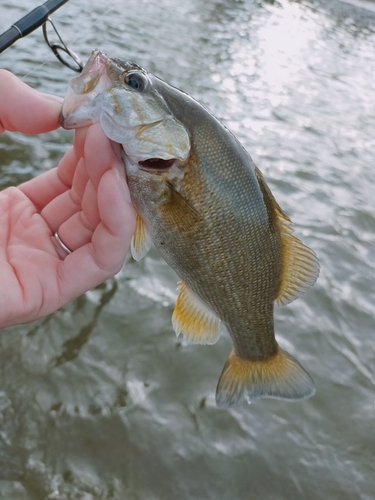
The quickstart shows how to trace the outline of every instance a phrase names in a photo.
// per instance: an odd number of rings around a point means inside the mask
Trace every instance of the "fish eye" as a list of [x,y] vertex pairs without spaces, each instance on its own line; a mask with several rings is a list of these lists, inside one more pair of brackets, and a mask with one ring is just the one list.
[[130,73],[125,76],[124,81],[124,82],[134,90],[141,92],[145,89],[147,82],[145,76],[140,73]]

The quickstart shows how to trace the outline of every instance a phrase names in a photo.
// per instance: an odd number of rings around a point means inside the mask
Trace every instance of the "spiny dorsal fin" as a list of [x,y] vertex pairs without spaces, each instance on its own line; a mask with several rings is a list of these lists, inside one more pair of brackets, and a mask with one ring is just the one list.
[[150,236],[143,221],[140,216],[136,213],[136,229],[131,242],[131,253],[133,258],[137,261],[141,260],[146,254],[152,245],[152,241]]
[[204,302],[181,280],[178,283],[179,294],[176,303],[172,318],[172,324],[177,337],[182,332],[185,339],[188,343],[199,344],[212,344],[216,343],[219,337],[219,332],[220,320]]
[[275,218],[280,231],[282,250],[282,271],[281,282],[278,294],[275,300],[278,305],[284,305],[290,303],[301,295],[314,284],[319,274],[319,263],[316,254],[309,248],[302,243],[299,239],[292,235],[293,232],[292,223],[289,217],[285,214],[276,201],[267,185],[263,179],[262,173],[256,167],[256,172],[259,184],[263,194],[267,196],[274,210]]
[[226,363],[219,380],[216,392],[216,402],[219,407],[225,407],[242,404],[245,400],[250,403],[260,398],[273,398],[294,401],[305,399],[312,396],[315,392],[314,382],[310,376],[297,361],[287,352],[279,348],[275,355],[265,360],[253,361],[241,358],[233,350]]

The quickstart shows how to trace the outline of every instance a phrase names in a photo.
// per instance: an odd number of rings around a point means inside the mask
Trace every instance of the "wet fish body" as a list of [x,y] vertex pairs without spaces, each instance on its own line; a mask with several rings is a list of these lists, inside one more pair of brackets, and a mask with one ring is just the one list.
[[287,304],[296,298],[314,283],[320,269],[315,254],[292,235],[291,222],[276,202],[263,177],[249,155],[232,134],[210,113],[194,99],[132,63],[110,58],[100,51],[94,51],[81,76],[73,79],[63,106],[62,126],[73,128],[98,121],[109,138],[123,145],[123,155],[130,192],[137,212],[137,228],[132,243],[132,254],[138,260],[143,257],[153,243],[165,260],[180,276],[179,293],[172,319],[175,334],[183,334],[188,343],[213,344],[219,339],[221,323],[225,325],[233,341],[233,349],[221,374],[216,393],[217,405],[228,406],[265,397],[295,400],[307,398],[315,392],[313,380],[293,357],[278,346],[274,331],[273,303]]

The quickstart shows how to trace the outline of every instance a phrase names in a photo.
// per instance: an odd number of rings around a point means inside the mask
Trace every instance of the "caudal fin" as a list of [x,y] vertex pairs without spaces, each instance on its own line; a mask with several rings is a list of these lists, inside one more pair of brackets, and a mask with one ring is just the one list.
[[314,383],[311,377],[289,353],[279,348],[278,353],[266,361],[248,361],[237,356],[233,350],[224,367],[217,386],[216,395],[216,402],[218,406],[223,407],[238,405],[245,401],[250,402],[260,398],[269,398],[284,399],[293,401],[305,399],[311,396],[315,393]]

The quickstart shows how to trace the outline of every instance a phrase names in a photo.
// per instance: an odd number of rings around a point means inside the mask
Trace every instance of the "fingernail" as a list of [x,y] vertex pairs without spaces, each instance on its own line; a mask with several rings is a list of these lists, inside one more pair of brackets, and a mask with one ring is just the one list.
[[43,99],[55,102],[62,104],[64,100],[62,97],[50,94],[39,92],[38,93]]
[[120,161],[122,164],[121,157],[122,153],[123,149],[122,150],[122,145],[111,140],[110,142],[111,144],[112,149],[114,152],[116,156]]
[[116,180],[119,187],[123,195],[127,202],[132,203],[132,202],[129,189],[126,181],[125,172],[125,167],[123,163],[117,162],[112,167],[115,172]]

